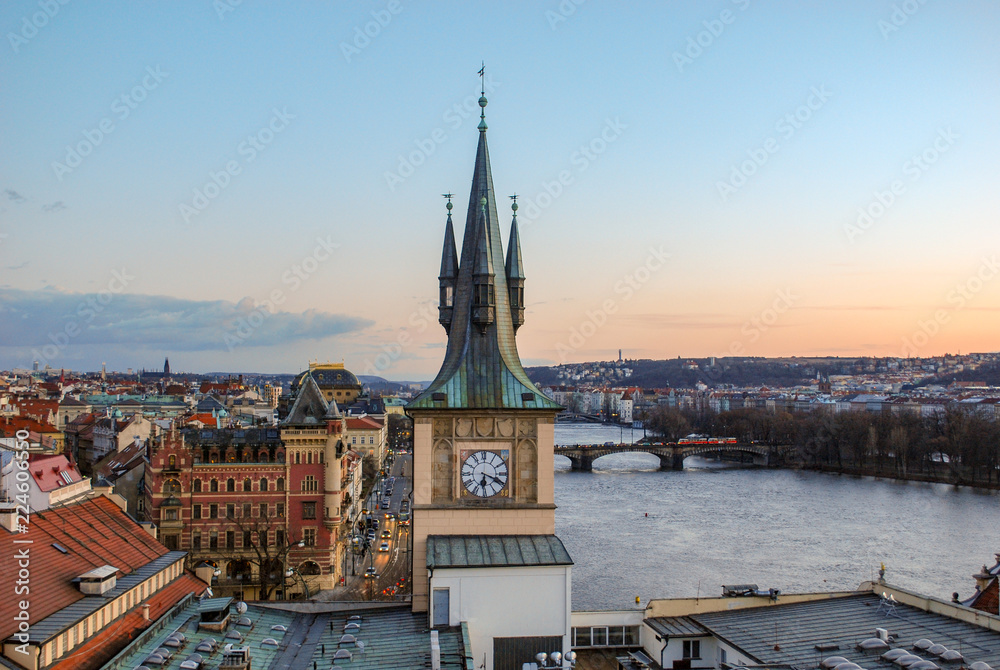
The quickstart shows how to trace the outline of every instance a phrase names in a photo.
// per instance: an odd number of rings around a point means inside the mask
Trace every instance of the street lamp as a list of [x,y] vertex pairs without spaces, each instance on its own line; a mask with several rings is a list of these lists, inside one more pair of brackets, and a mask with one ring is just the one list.
[[293,575],[297,575],[301,581],[303,585],[306,599],[309,600],[311,597],[310,592],[308,586],[304,578],[298,570],[294,568],[288,568],[285,573],[285,577],[292,577]]
[[548,654],[544,652],[540,652],[534,657],[538,662],[537,668],[554,669],[559,669],[574,668],[576,663],[576,655],[574,651],[568,651],[565,655],[558,651],[555,651]]

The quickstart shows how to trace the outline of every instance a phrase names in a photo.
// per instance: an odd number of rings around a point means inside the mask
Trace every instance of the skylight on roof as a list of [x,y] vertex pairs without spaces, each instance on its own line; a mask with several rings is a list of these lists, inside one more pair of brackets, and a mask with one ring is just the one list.
[[50,545],[59,551],[64,554],[68,554],[69,553],[67,549],[65,547],[58,543],[53,543]]

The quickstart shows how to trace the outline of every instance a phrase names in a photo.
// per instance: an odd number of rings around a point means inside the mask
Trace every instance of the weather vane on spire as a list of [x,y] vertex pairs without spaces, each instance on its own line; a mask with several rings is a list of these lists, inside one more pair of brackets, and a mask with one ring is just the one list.
[[485,121],[485,107],[487,104],[487,100],[485,96],[485,64],[483,60],[482,66],[478,74],[481,78],[481,96],[478,102],[481,108],[481,120],[478,129],[484,133],[488,126]]

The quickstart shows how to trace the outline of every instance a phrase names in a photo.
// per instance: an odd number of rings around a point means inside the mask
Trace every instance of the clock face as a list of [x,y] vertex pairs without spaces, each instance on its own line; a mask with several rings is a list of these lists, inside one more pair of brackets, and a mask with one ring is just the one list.
[[464,487],[471,494],[481,498],[489,498],[505,492],[507,486],[509,473],[507,463],[501,455],[492,451],[479,450],[473,452],[467,456],[463,462],[461,470],[461,476]]

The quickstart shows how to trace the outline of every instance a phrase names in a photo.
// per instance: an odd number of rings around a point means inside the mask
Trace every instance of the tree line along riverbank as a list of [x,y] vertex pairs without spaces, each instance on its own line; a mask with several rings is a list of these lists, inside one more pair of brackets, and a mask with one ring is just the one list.
[[735,437],[741,443],[753,442],[777,448],[795,444],[794,456],[777,461],[784,465],[828,472],[919,481],[936,482],[1000,490],[1000,423],[971,412],[950,409],[928,416],[905,413],[852,411],[836,413],[823,411],[805,412],[773,412],[762,409],[741,409],[721,412],[686,410],[658,407],[645,414],[646,429],[665,441],[674,441],[693,432],[716,437]]

